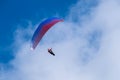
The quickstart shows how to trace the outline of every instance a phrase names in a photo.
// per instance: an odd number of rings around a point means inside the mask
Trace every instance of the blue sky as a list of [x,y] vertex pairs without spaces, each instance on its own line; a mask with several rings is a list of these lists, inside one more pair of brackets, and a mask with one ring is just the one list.
[[65,15],[67,15],[69,8],[77,2],[77,0],[71,0],[67,1],[61,0],[1,0],[0,3],[0,27],[1,25],[0,34],[1,39],[0,44],[1,44],[0,47],[0,63],[4,63],[8,62],[12,57],[13,59],[12,50],[13,46],[12,44],[14,40],[14,33],[17,28],[18,25],[23,25],[20,27],[26,27],[26,25],[28,25],[27,21],[31,21],[33,25],[34,24],[37,24],[41,19],[49,17],[56,15],[63,17],[65,17]]
[[[44,2],[41,3],[41,8],[38,8],[38,2],[34,2],[14,1],[6,1],[1,1],[2,4],[0,8],[2,11],[0,16],[4,18],[0,18],[4,22],[0,24],[0,25],[7,26],[2,28],[1,33],[2,39],[1,44],[4,46],[0,46],[1,50],[0,55],[1,60],[0,65],[0,80],[57,80],[120,80],[120,48],[120,36],[119,38],[120,30],[120,0],[88,0],[68,1],[70,2],[64,1],[52,1],[48,3]],[[47,32],[42,40],[34,51],[30,51],[30,40],[32,36],[34,31],[38,25],[42,20],[52,16],[57,16],[61,18],[64,18],[64,22],[58,23]],[[51,47],[56,55],[55,57],[48,54],[47,49]],[[58,6],[64,3],[64,6]],[[4,30],[9,32],[5,34]],[[32,7],[35,3],[37,6]],[[62,3],[57,5],[54,3]],[[17,4],[12,5],[13,2]],[[22,7],[18,5],[23,4]],[[8,30],[5,28],[11,28]],[[11,57],[14,55],[14,58]],[[47,6],[44,4],[48,4]],[[6,40],[5,42],[4,44],[4,40]]]

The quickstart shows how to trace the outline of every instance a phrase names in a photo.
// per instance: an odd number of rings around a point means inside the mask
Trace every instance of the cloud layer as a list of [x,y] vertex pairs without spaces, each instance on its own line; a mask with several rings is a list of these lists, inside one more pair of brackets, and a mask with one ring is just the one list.
[[[49,30],[35,51],[30,51],[29,46],[30,48],[30,42],[26,39],[26,35],[32,36],[33,31],[32,26],[33,25],[29,25],[28,28],[24,29],[18,29],[16,32],[15,38],[15,42],[16,48],[14,49],[16,56],[14,60],[10,63],[13,67],[13,68],[7,71],[2,70],[0,80],[54,80],[120,80],[120,75],[119,77],[120,71],[120,53],[120,41],[120,36],[119,38],[120,30],[120,23],[119,25],[120,17],[120,1],[118,0],[102,0],[96,3],[96,5],[93,4],[93,0],[89,0],[88,3],[86,0],[82,2],[79,2],[71,8],[69,13],[66,17],[64,22],[56,24],[53,28]],[[56,55],[55,57],[52,56],[47,53],[47,48],[49,48],[52,47]],[[84,2],[84,5],[80,4]]]

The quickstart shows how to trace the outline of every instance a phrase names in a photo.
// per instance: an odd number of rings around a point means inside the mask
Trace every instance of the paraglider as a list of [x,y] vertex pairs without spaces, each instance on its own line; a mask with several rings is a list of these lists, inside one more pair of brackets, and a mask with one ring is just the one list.
[[55,56],[55,55],[52,50],[52,48],[48,49],[48,51],[51,55]]
[[[64,20],[56,17],[51,17],[53,18],[49,18],[40,23],[38,27],[35,31],[32,37],[31,44],[31,49],[33,50],[37,47],[38,43],[39,43],[46,32],[54,25],[59,22],[62,22]],[[55,54],[53,53],[52,50],[51,48],[48,52],[53,55]]]

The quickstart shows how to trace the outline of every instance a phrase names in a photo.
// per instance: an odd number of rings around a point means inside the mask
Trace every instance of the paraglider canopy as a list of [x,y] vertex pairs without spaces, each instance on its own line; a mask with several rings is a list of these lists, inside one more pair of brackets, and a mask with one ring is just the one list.
[[63,21],[64,20],[56,17],[51,17],[53,18],[49,18],[41,22],[35,31],[32,37],[31,44],[31,50],[34,50],[37,46],[40,41],[46,32],[54,25],[59,22]]

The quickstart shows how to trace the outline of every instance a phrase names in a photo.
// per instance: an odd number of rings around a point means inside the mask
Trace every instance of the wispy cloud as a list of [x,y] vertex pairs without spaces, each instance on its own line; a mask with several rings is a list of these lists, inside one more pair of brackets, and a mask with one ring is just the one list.
[[[36,49],[34,52],[30,51],[30,41],[26,39],[26,35],[32,36],[32,32],[33,32],[31,25],[28,28],[24,29],[18,29],[17,32],[15,42],[16,48],[14,49],[15,51],[16,56],[14,60],[12,60],[10,64],[14,67],[8,71],[4,71],[0,74],[2,74],[2,79],[0,77],[0,80],[52,80],[104,80],[120,80],[120,75],[119,77],[120,71],[120,53],[120,41],[120,36],[119,38],[120,30],[120,23],[119,25],[120,17],[120,1],[118,0],[102,0],[96,3],[96,5],[93,4],[93,0],[89,0],[89,3],[83,1],[85,5],[81,4],[81,2],[79,2],[71,8],[69,13],[66,17],[64,22],[56,24],[53,28],[49,30],[42,40],[42,41]],[[47,48],[50,48],[48,47],[52,47],[56,55],[55,57],[52,56],[47,53]],[[85,12],[82,14],[81,10]]]

